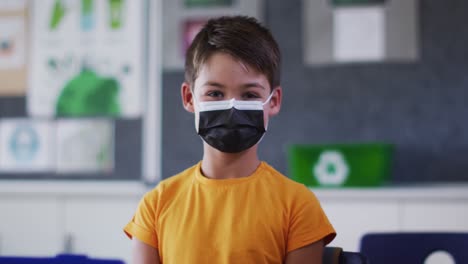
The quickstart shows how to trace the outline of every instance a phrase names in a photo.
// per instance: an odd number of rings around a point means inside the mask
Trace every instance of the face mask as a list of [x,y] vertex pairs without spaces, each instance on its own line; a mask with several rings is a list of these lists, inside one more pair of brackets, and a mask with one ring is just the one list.
[[196,115],[195,124],[197,132],[206,143],[222,152],[231,153],[237,153],[248,149],[260,141],[266,131],[263,115],[263,107],[272,98],[273,92],[265,102],[257,101],[245,101],[232,99],[230,100],[219,101],[195,102],[198,106],[195,115]]

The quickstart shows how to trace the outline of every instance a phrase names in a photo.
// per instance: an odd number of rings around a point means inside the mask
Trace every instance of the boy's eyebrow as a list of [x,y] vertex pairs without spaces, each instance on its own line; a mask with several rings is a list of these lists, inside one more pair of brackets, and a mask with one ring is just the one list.
[[245,88],[257,87],[263,89],[267,89],[259,83],[257,82],[253,82],[251,83],[247,83],[242,86]]
[[220,88],[224,88],[225,86],[223,84],[213,81],[208,81],[202,86],[212,86]]
[[[249,88],[253,88],[258,87],[256,88],[267,89],[259,83],[257,82],[253,82],[251,83],[247,83],[242,85],[242,86],[244,89]],[[224,88],[226,87],[222,84],[214,81],[208,81],[202,86],[211,86],[220,88]]]

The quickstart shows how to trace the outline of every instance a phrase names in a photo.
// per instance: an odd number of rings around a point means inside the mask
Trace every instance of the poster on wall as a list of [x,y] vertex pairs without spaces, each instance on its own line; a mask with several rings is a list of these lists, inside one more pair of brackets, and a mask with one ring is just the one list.
[[4,12],[14,12],[20,10],[24,10],[27,4],[26,1],[28,0],[1,0],[0,3],[0,10],[2,10]]
[[139,117],[142,112],[144,86],[143,79],[144,68],[143,53],[144,43],[143,39],[144,21],[144,0],[43,0],[33,2],[31,16],[32,43],[31,52],[30,83],[27,104],[29,114],[33,116],[115,116],[132,118]]
[[185,56],[187,50],[190,45],[195,37],[202,28],[204,25],[208,20],[207,18],[205,19],[199,18],[197,19],[187,19],[183,24],[183,31],[182,29],[183,38],[181,43],[181,47],[180,54],[182,54]]
[[385,18],[384,7],[380,5],[363,6],[357,6],[333,8],[333,36],[334,40],[333,53],[333,57],[336,62],[378,61],[383,61],[385,57],[385,44],[386,40],[385,31]]
[[173,0],[169,1],[163,1],[163,40],[163,67],[167,70],[178,70],[183,69],[184,65],[186,51],[195,36],[206,22],[211,18],[227,15],[244,15],[257,18],[261,23],[263,20],[263,0]]
[[303,0],[303,45],[304,61],[306,65],[317,66],[344,63],[380,63],[389,61],[412,62],[419,58],[419,47],[418,0],[394,0],[390,1],[380,0]]
[[5,0],[0,2],[0,80],[2,80],[0,87],[0,96],[20,96],[25,94],[27,78],[26,65],[27,28],[26,11],[26,5],[24,1],[9,1]]
[[57,174],[80,173],[86,174],[95,173],[101,173],[108,174],[112,173],[114,166],[114,125],[112,121],[107,119],[59,119],[57,122],[57,134],[56,141],[57,151],[56,170]]
[[43,120],[17,119],[0,119],[0,172],[20,172],[24,173],[31,172],[39,172],[52,171],[54,167],[54,138],[55,128],[53,122]]

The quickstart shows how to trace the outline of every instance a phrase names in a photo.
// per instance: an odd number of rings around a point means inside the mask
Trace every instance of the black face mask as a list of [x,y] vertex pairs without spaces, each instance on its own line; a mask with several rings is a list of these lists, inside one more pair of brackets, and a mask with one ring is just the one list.
[[232,100],[224,101],[200,102],[199,107],[197,129],[199,134],[206,143],[222,152],[231,153],[237,153],[248,149],[258,143],[261,139],[266,131],[264,124],[263,111],[263,106],[271,97],[264,103],[257,101],[240,101]]
[[262,137],[265,132],[263,115],[263,111],[257,110],[238,110],[234,108],[230,108],[232,109],[200,112],[198,133],[208,144],[222,152],[231,153],[236,153],[248,149],[257,143]]

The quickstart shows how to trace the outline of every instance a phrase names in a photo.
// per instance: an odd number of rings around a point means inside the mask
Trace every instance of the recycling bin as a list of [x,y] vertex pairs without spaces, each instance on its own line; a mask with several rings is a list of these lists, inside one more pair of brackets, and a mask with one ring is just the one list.
[[384,143],[363,143],[361,144],[332,144],[310,145],[290,145],[288,148],[288,165],[289,177],[296,181],[304,184],[310,187],[370,187],[381,186],[388,182],[390,175],[391,163],[391,159],[393,151],[393,145]]

